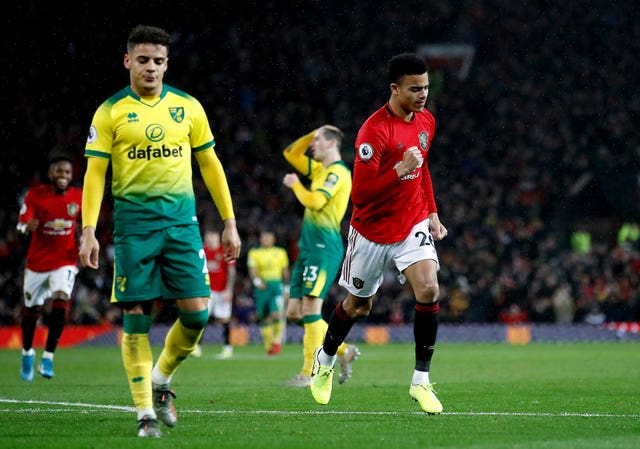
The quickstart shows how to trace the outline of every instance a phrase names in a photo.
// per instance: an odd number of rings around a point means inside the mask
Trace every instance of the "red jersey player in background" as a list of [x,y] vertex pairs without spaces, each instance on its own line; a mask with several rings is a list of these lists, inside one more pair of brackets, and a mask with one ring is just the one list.
[[440,223],[429,170],[426,161],[435,130],[435,118],[425,107],[429,88],[428,68],[424,60],[417,55],[404,53],[390,59],[388,65],[388,77],[390,85],[390,97],[387,103],[369,117],[361,127],[355,142],[356,152],[351,200],[353,204],[347,247],[339,283],[349,291],[347,298],[338,303],[331,317],[323,345],[315,351],[310,388],[313,396],[319,404],[327,404],[331,396],[333,370],[338,346],[342,343],[357,320],[368,315],[372,307],[374,296],[382,282],[385,269],[392,262],[400,273],[400,282],[408,281],[416,298],[414,328],[415,350],[415,367],[409,391],[410,397],[417,401],[425,412],[435,414],[442,412],[442,406],[434,392],[429,377],[429,371],[438,329],[438,298],[439,288],[437,274],[439,263],[434,243],[447,235],[447,229]]
[[70,185],[72,178],[72,161],[63,155],[51,159],[48,172],[49,183],[33,187],[27,191],[19,215],[17,229],[24,234],[31,234],[24,272],[24,306],[21,324],[23,341],[21,375],[23,380],[32,381],[34,377],[34,365],[35,352],[32,346],[37,323],[41,315],[46,300],[51,298],[51,313],[48,323],[48,334],[44,352],[38,367],[39,374],[46,378],[54,378],[53,365],[53,356],[64,328],[71,295],[78,270],[78,249],[76,239],[76,223],[80,219],[81,203],[81,189]]
[[[226,359],[232,357],[233,353],[233,349],[230,339],[230,324],[232,316],[232,307],[235,281],[236,279],[236,265],[235,261],[227,262],[224,257],[223,249],[221,243],[221,236],[219,232],[210,230],[204,232],[203,243],[209,275],[211,294],[208,304],[209,316],[216,322],[222,324],[224,345],[221,353],[216,356],[220,359]],[[199,344],[191,355],[198,357],[201,355],[201,348]]]

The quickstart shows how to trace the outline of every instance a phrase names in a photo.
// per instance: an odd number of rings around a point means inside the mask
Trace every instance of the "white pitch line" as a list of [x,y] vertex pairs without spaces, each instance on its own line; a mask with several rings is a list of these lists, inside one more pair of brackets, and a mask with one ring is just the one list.
[[111,405],[92,404],[84,403],[61,402],[53,401],[25,400],[8,399],[4,398],[0,398],[0,403],[30,404],[53,405],[58,405],[76,407],[82,407],[98,409],[118,410],[125,411],[135,411],[134,407]]
[[[223,415],[229,414],[262,415],[424,415],[423,412],[364,411],[335,411],[325,410],[321,411],[311,410],[301,410],[297,411],[285,410],[200,410],[180,409],[180,413]],[[0,409],[1,413],[38,413],[42,412],[49,413],[53,411],[58,412],[75,412],[79,408],[108,410],[112,411],[135,412],[135,407],[111,405],[53,401],[23,400],[0,398],[0,403],[6,403],[32,405],[63,406],[69,408],[24,408],[19,410],[5,409]],[[594,418],[627,418],[636,419],[640,418],[640,414],[580,413],[567,412],[555,413],[513,412],[479,412],[469,411],[467,412],[443,412],[442,415],[463,416],[496,416],[529,417],[571,417]]]

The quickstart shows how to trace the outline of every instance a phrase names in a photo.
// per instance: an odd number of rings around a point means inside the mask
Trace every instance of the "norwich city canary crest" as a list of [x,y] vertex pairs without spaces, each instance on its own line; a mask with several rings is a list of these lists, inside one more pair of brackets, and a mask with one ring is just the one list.
[[184,120],[184,108],[182,107],[170,107],[169,109],[170,115],[175,122],[180,123]]

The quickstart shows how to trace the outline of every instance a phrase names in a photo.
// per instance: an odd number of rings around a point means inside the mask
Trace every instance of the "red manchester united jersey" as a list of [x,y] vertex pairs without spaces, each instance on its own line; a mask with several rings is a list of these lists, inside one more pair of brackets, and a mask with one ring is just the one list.
[[[435,119],[429,111],[416,112],[412,121],[407,122],[396,116],[387,104],[370,116],[361,127],[355,143],[356,153],[354,164],[352,196],[353,210],[351,224],[358,232],[371,241],[384,244],[394,243],[405,239],[414,225],[423,220],[431,213],[437,212],[430,173],[427,164],[428,151],[435,132]],[[423,164],[404,177],[398,178],[395,167],[402,162],[404,151],[413,146],[419,148],[423,156]]]
[[219,292],[224,291],[226,287],[228,279],[228,265],[235,265],[235,262],[227,263],[224,258],[222,245],[215,249],[210,248],[205,243],[204,247],[210,279],[210,287],[212,291]]
[[41,185],[29,189],[24,199],[18,220],[19,223],[26,223],[35,218],[39,221],[38,228],[32,233],[26,260],[26,268],[36,272],[42,272],[51,271],[66,265],[77,265],[78,251],[75,235],[76,224],[80,217],[82,189],[71,186],[62,194],[57,194],[50,185]]

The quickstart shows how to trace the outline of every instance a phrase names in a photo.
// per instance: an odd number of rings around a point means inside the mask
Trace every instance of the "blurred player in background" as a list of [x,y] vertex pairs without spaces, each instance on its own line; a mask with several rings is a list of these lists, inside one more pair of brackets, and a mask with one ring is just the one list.
[[352,196],[353,207],[346,255],[343,264],[339,284],[348,290],[347,298],[338,303],[331,317],[323,344],[315,351],[310,389],[316,402],[327,405],[331,396],[333,373],[337,350],[357,320],[369,315],[375,294],[383,281],[384,271],[392,262],[400,273],[401,282],[408,281],[416,298],[414,326],[415,352],[415,366],[409,392],[425,412],[435,414],[443,410],[428,376],[438,330],[439,288],[437,274],[439,263],[434,242],[447,236],[447,230],[439,220],[427,158],[435,129],[435,118],[425,107],[429,88],[428,68],[425,60],[414,54],[400,54],[390,59],[388,65],[388,78],[390,85],[389,101],[368,118],[360,129],[357,137]]
[[22,362],[20,374],[23,381],[32,381],[34,377],[34,363],[35,353],[33,343],[36,327],[46,301],[51,298],[51,312],[48,323],[48,333],[42,358],[38,366],[38,373],[45,378],[54,378],[53,364],[54,354],[65,325],[78,268],[78,249],[76,239],[76,223],[80,219],[82,190],[70,185],[72,181],[72,161],[64,156],[57,156],[50,160],[48,172],[49,183],[30,188],[26,193],[18,218],[17,229],[22,233],[31,235],[25,266],[23,288],[24,305],[21,323],[22,335]]
[[[99,106],[93,118],[85,151],[87,162],[83,193],[83,240],[79,249],[82,265],[97,269],[99,261],[99,244],[95,233],[104,192],[108,165],[112,164],[112,192],[114,200],[114,280],[112,301],[123,307],[122,357],[137,415],[138,437],[161,437],[158,419],[171,428],[178,424],[171,383],[176,370],[196,347],[208,322],[209,278],[197,216],[192,171],[192,157],[196,160],[206,186],[224,223],[222,242],[225,261],[237,260],[241,247],[230,193],[223,167],[214,150],[215,143],[204,108],[194,97],[162,83],[168,64],[170,35],[158,27],[139,25],[130,32],[123,64],[129,70],[130,84]],[[175,301],[179,316],[167,333],[163,350],[154,366],[149,336],[152,321],[151,310],[155,299]]]
[[276,355],[280,353],[282,344],[284,295],[288,294],[289,272],[289,259],[285,249],[276,245],[276,237],[274,232],[270,230],[261,230],[259,240],[259,246],[249,250],[247,257],[247,265],[254,288],[254,297],[256,313],[267,355]]
[[[309,387],[314,351],[322,342],[328,325],[322,316],[322,304],[335,280],[344,254],[344,246],[341,234],[341,223],[347,209],[352,185],[351,172],[342,159],[340,149],[344,135],[339,128],[331,125],[325,125],[301,137],[285,148],[283,155],[292,166],[311,181],[310,187],[306,188],[295,173],[285,174],[283,184],[292,190],[298,200],[305,208],[301,234],[298,244],[299,254],[292,271],[290,286],[290,297],[287,308],[287,319],[303,325],[303,362],[301,372],[284,384],[286,386]],[[338,360],[341,366],[339,382],[343,383],[352,375],[352,362],[358,358],[360,351],[355,345],[348,345],[343,342],[338,349]],[[311,147],[311,157],[305,153]]]
[[[209,274],[211,294],[208,304],[209,317],[223,326],[223,347],[221,353],[215,357],[224,360],[233,356],[233,348],[230,337],[230,326],[232,315],[234,288],[236,277],[236,261],[227,262],[224,257],[223,250],[221,244],[221,237],[219,232],[212,230],[206,230],[203,237],[205,254],[207,259],[207,267]],[[200,345],[198,345],[192,354],[197,357],[202,353]]]

